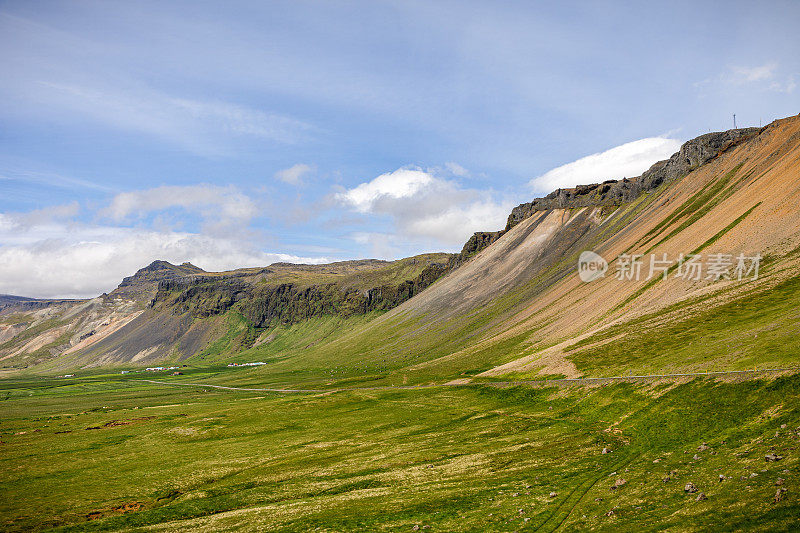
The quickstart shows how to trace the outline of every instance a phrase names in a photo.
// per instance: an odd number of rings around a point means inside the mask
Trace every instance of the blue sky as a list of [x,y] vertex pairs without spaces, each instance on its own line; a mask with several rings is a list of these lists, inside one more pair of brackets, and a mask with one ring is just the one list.
[[316,262],[366,257],[395,258],[430,251],[456,251],[473,231],[501,229],[511,207],[558,187],[634,175],[675,151],[681,142],[708,131],[730,129],[734,112],[741,127],[799,113],[800,51],[799,2],[678,2],[650,3],[576,2],[54,2],[0,1],[0,227],[0,292],[43,297],[95,295],[113,289],[121,278],[155,259],[189,261],[212,271],[279,261]]

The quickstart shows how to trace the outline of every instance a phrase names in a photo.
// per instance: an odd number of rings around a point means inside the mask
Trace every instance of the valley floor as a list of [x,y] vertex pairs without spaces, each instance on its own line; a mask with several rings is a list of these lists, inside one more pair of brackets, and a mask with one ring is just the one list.
[[[800,417],[800,374],[729,382],[700,377],[688,382],[615,383],[601,386],[545,387],[437,387],[422,389],[327,391],[293,394],[167,386],[114,376],[77,379],[2,380],[0,389],[0,527],[4,530],[155,530],[412,531],[499,531],[794,530],[800,516],[800,475],[798,468]],[[691,482],[699,492],[684,491]]]

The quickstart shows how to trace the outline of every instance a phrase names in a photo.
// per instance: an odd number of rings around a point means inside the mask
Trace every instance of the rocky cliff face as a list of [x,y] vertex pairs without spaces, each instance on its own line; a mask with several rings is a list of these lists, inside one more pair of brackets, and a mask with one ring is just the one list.
[[303,286],[293,283],[266,284],[248,283],[235,276],[189,276],[162,280],[149,307],[170,311],[176,314],[188,313],[195,318],[204,318],[224,313],[234,307],[255,327],[261,328],[273,323],[292,324],[314,317],[329,315],[346,317],[378,310],[388,310],[397,306],[423,290],[459,264],[458,255],[451,255],[446,262],[432,262],[415,277],[396,284],[384,284],[363,290],[332,283]]
[[667,160],[657,162],[641,175],[632,179],[610,180],[599,184],[583,185],[568,189],[559,189],[546,196],[518,206],[513,209],[507,221],[506,231],[538,211],[553,209],[573,208],[599,206],[618,206],[636,199],[640,194],[653,190],[663,183],[681,178],[693,170],[734,146],[751,138],[760,132],[760,128],[744,128],[706,134],[684,143],[679,151]]

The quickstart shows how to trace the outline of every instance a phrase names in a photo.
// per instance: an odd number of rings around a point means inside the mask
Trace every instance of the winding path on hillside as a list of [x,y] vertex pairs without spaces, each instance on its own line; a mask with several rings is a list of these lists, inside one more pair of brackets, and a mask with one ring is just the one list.
[[520,385],[535,386],[553,386],[588,385],[604,384],[616,382],[641,382],[700,377],[712,377],[751,376],[789,372],[800,372],[800,368],[775,368],[773,369],[764,369],[686,373],[635,375],[604,377],[568,378],[555,379],[484,382],[473,382],[388,386],[357,387],[319,389],[271,388],[248,388],[198,383],[174,382],[144,379],[140,381],[156,384],[182,386],[203,387],[234,391],[255,392],[301,393],[321,393],[353,391],[402,390],[411,390],[441,387],[458,387],[481,386],[507,387]]

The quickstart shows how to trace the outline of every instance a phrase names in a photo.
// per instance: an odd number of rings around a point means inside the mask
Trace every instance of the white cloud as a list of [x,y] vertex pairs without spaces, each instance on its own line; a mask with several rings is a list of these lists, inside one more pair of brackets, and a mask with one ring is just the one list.
[[0,293],[37,297],[92,297],[114,289],[123,278],[156,259],[162,259],[177,264],[188,261],[209,271],[215,271],[246,267],[266,266],[277,261],[308,263],[328,263],[328,258],[296,256],[259,251],[241,241],[192,233],[145,231],[113,227],[85,226],[71,228],[54,224],[36,226],[23,233],[9,220],[10,216],[0,214],[0,279]]
[[304,176],[313,171],[313,167],[302,163],[298,163],[286,169],[281,170],[275,173],[274,177],[279,180],[291,185],[301,185]]
[[493,231],[503,227],[512,207],[510,203],[496,203],[491,200],[476,200],[469,203],[449,206],[444,210],[402,222],[402,226],[408,234],[429,237],[443,243],[464,244],[471,235],[478,231]]
[[334,196],[339,202],[359,213],[388,216],[394,224],[396,233],[390,235],[374,233],[360,233],[357,242],[370,245],[385,256],[392,254],[398,245],[406,245],[412,241],[431,241],[451,247],[462,245],[474,231],[499,229],[503,226],[512,203],[495,201],[493,192],[462,188],[457,182],[444,179],[417,168],[402,168],[382,175]]
[[240,225],[247,222],[258,214],[258,208],[253,200],[232,186],[224,187],[204,184],[187,186],[165,186],[144,190],[120,193],[113,198],[109,206],[99,212],[103,215],[119,223],[130,218],[142,217],[150,213],[178,207],[187,211],[201,214],[207,222],[212,222],[215,227],[225,227],[233,224]]
[[354,207],[358,212],[365,213],[372,211],[376,203],[386,199],[405,199],[413,197],[426,186],[434,183],[434,178],[429,174],[419,169],[402,168],[392,172],[383,174],[346,192],[337,194],[336,198],[343,203]]
[[638,176],[656,162],[668,158],[680,148],[681,141],[668,138],[654,137],[637,140],[615,147],[603,152],[590,155],[553,169],[531,180],[529,184],[535,194],[546,194],[560,188],[567,188],[582,184],[598,183],[610,179]]

